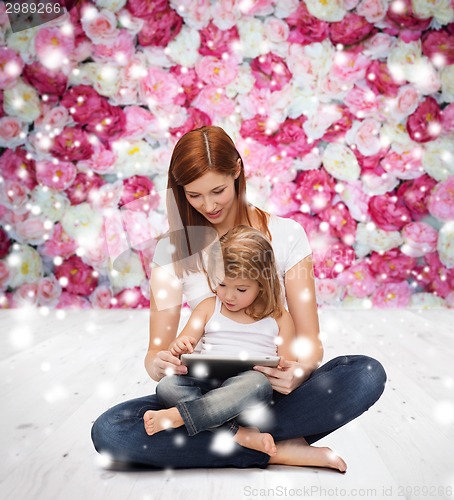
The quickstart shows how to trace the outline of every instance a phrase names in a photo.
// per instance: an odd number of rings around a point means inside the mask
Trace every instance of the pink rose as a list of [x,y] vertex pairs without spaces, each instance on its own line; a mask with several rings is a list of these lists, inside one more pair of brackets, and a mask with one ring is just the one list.
[[402,115],[407,116],[415,111],[418,105],[420,95],[418,91],[411,85],[407,85],[400,88],[399,89],[396,102],[396,108],[398,112]]
[[412,292],[410,285],[405,281],[398,283],[388,283],[380,285],[376,291],[372,296],[372,302],[374,307],[381,308],[398,308],[407,307],[410,303]]
[[5,47],[0,47],[0,89],[8,89],[13,87],[18,77],[21,75],[24,64],[22,60],[12,49]]
[[352,265],[346,270],[341,273],[337,278],[338,282],[346,287],[347,292],[350,296],[358,298],[364,298],[372,294],[376,290],[377,286],[373,275],[365,262],[359,262]]
[[420,257],[428,253],[434,252],[436,250],[438,237],[438,232],[433,227],[426,223],[422,222],[413,222],[406,225],[403,229],[401,233],[405,243],[401,248],[404,254],[414,257]]
[[398,198],[402,200],[411,213],[411,220],[419,220],[428,214],[427,203],[432,190],[437,183],[433,178],[426,174],[425,174],[413,181],[401,183],[397,191]]
[[235,102],[227,97],[223,91],[213,86],[208,85],[201,89],[201,90],[192,103],[192,105],[205,113],[213,120],[217,118],[228,117],[234,113],[235,107]]
[[91,116],[90,121],[86,126],[86,131],[94,134],[105,143],[115,140],[122,136],[125,127],[126,119],[122,107],[114,106],[105,101],[101,101],[100,106]]
[[379,32],[374,34],[369,38],[363,42],[364,50],[364,54],[372,59],[378,59],[388,57],[389,53],[391,49],[395,43],[395,38],[389,35],[384,33]]
[[[252,118],[242,121],[241,126],[240,133],[243,138],[246,139],[250,138],[264,145],[273,145],[273,140],[271,136],[275,133],[277,129],[277,125],[271,124],[265,116],[257,115]],[[303,129],[301,132],[304,133]]]
[[72,30],[64,31],[56,27],[49,27],[45,26],[40,28],[34,39],[34,44],[36,55],[38,60],[45,68],[53,70],[61,66],[61,61],[70,56],[74,48],[74,35]]
[[16,289],[13,294],[13,301],[14,307],[21,307],[33,305],[37,305],[37,296],[38,287],[37,283],[25,283]]
[[49,236],[53,228],[46,228],[46,220],[44,216],[32,216],[26,218],[26,219],[17,223],[14,228],[15,232],[15,239],[22,243],[26,243],[32,245],[39,245],[45,242]]
[[55,137],[50,151],[57,159],[67,161],[76,161],[89,159],[93,153],[93,148],[88,139],[87,133],[78,127],[65,127],[59,135]]
[[372,252],[370,258],[368,258],[370,269],[375,276],[376,281],[384,283],[394,283],[409,279],[412,275],[412,271],[415,267],[417,263],[417,259],[402,253],[400,249],[396,248],[393,248],[381,254],[377,252]]
[[113,303],[113,308],[125,308],[129,309],[142,308],[150,308],[150,302],[142,294],[139,287],[135,287],[133,288],[127,288],[115,295]]
[[380,133],[380,128],[381,124],[373,118],[367,118],[363,120],[354,122],[352,127],[345,136],[348,144],[354,144],[362,155],[367,156],[372,156],[377,154],[381,150]]
[[106,285],[100,285],[93,291],[89,298],[93,308],[108,309],[112,308],[112,301],[113,295],[112,291],[110,287]]
[[59,222],[55,224],[53,233],[40,249],[41,253],[48,256],[52,257],[61,256],[62,258],[66,258],[74,254],[77,249],[77,245],[76,241],[71,238],[63,229]]
[[188,117],[185,123],[180,127],[172,128],[169,130],[170,134],[178,139],[183,135],[192,130],[204,126],[213,124],[210,117],[205,113],[196,108],[191,107],[187,108],[188,113]]
[[159,125],[158,126],[157,120],[154,115],[142,107],[138,106],[128,106],[124,108],[124,114],[126,119],[125,124],[125,128],[122,137],[129,139],[140,139],[147,135],[151,131],[155,131]]
[[0,184],[0,202],[5,206],[15,211],[16,214],[22,214],[27,212],[26,204],[28,203],[29,199],[30,192],[28,188],[20,182],[15,180],[7,180]]
[[402,229],[411,219],[410,213],[401,200],[398,200],[397,196],[395,196],[387,192],[386,194],[378,196],[372,196],[369,201],[369,209],[372,220],[379,228],[388,231],[393,231]]
[[[446,30],[440,29],[438,30],[434,30],[426,31],[422,37],[422,53],[438,65],[449,65],[454,64],[454,44],[453,35]],[[426,21],[430,21],[429,17]]]
[[279,127],[276,133],[272,138],[272,142],[279,151],[284,152],[290,157],[294,158],[295,157],[303,156],[311,151],[318,143],[318,141],[309,142],[303,127],[306,117],[302,116],[294,119],[287,118]]
[[238,70],[237,64],[231,59],[220,59],[213,56],[207,56],[199,59],[195,65],[195,69],[199,78],[207,84],[219,87],[224,87],[230,83],[236,78]]
[[442,129],[444,134],[450,134],[454,133],[454,103],[452,103],[445,107],[441,113],[442,117]]
[[290,32],[288,24],[283,20],[272,16],[266,18],[264,22],[265,29],[267,36],[268,40],[275,44],[281,44],[287,41]]
[[317,302],[320,304],[324,303],[331,304],[338,302],[344,293],[344,289],[336,279],[322,279],[320,280],[316,280],[316,294]]
[[439,106],[435,99],[428,96],[408,118],[406,127],[410,138],[416,142],[423,143],[436,139],[441,131],[441,115]]
[[113,151],[107,148],[101,143],[94,145],[94,152],[90,159],[78,162],[78,166],[80,170],[85,169],[89,171],[91,170],[96,173],[102,175],[111,173],[114,168],[115,163],[117,158],[117,154]]
[[176,65],[170,68],[170,73],[175,77],[180,85],[180,89],[179,93],[174,100],[175,104],[185,107],[188,113],[191,109],[190,104],[198,94],[203,85],[198,76],[195,69],[183,67],[179,65]]
[[55,162],[44,160],[46,161],[40,161],[36,163],[36,175],[39,183],[59,191],[65,190],[72,184],[76,177],[77,170],[73,163],[69,162],[61,162],[53,163]]
[[389,70],[386,62],[377,61],[373,61],[366,70],[366,81],[368,86],[378,95],[383,94],[389,97],[395,97],[399,91],[400,84],[394,80]]
[[77,309],[75,310],[84,309],[90,309],[90,305],[89,301],[85,298],[79,295],[77,295],[63,291],[57,304],[55,308],[58,309]]
[[417,40],[421,37],[421,33],[429,27],[431,22],[431,18],[423,19],[414,16],[412,7],[411,0],[402,0],[398,8],[394,8],[396,4],[391,3],[388,9],[385,22],[388,26],[383,30],[387,33],[394,35],[398,34],[401,39],[406,43]]
[[141,18],[146,18],[147,16],[156,15],[163,12],[167,10],[168,6],[168,0],[155,0],[151,3],[143,0],[129,0],[127,3],[127,8],[131,13],[134,16]]
[[351,266],[355,259],[355,251],[350,247],[341,242],[337,242],[329,246],[327,250],[313,248],[314,268],[314,273],[317,278],[322,279],[328,278],[330,279],[335,278],[343,271]]
[[3,147],[15,148],[17,146],[25,142],[25,132],[22,134],[23,131],[21,122],[18,118],[14,117],[10,117],[6,117],[0,118],[0,146]]
[[113,42],[109,42],[105,44],[96,44],[93,48],[93,59],[98,62],[102,62],[108,64],[113,61],[120,66],[125,66],[135,54],[134,42],[134,38],[132,34],[123,29],[119,31],[117,36]]
[[5,230],[0,226],[0,259],[3,259],[8,253],[10,248],[11,242],[10,238]]
[[444,221],[454,221],[454,176],[450,176],[446,180],[441,182],[435,186],[430,194],[427,205],[430,213],[432,215],[438,219]]
[[334,63],[330,70],[330,77],[337,82],[346,83],[354,83],[364,78],[369,65],[369,59],[360,52],[359,53],[359,47],[351,50],[338,51],[334,57]]
[[331,40],[334,45],[340,44],[345,45],[353,45],[365,39],[373,32],[374,28],[373,24],[371,24],[363,17],[352,12],[348,12],[341,21],[329,23],[329,35]]
[[293,196],[297,186],[291,182],[279,182],[274,184],[268,202],[271,213],[278,215],[283,215],[290,212],[297,211],[299,208],[300,204],[295,201]]
[[[154,12],[154,9],[150,3],[142,0],[138,0],[146,7],[148,14],[144,18],[144,25],[138,35],[138,41],[141,46],[151,46],[166,47],[180,32],[182,27],[183,21],[176,11],[169,7],[162,11],[158,12]],[[128,9],[129,7],[131,2],[128,2]]]
[[407,151],[400,154],[390,149],[384,158],[380,161],[380,165],[384,168],[385,171],[401,179],[414,179],[420,177],[423,168],[421,163],[422,153],[416,147],[415,150]]
[[28,154],[25,150],[19,149],[12,150],[10,149],[6,149],[0,159],[0,171],[3,178],[8,179],[15,180],[21,183],[30,190],[34,188],[37,184],[35,172],[35,161],[27,158]]
[[79,172],[71,186],[65,191],[72,205],[76,205],[84,202],[90,199],[91,196],[96,197],[96,192],[105,182],[102,177],[96,174],[90,173]]
[[[63,263],[55,268],[55,275],[62,285],[66,292],[83,296],[90,295],[96,287],[99,279],[94,274],[93,268],[84,263],[80,257],[74,255],[63,261]],[[65,286],[62,282],[62,278],[66,278],[67,283]]]
[[328,142],[336,142],[340,139],[344,139],[345,132],[351,128],[354,118],[355,118],[346,106],[341,106],[339,105],[335,108],[342,113],[342,117],[337,121],[330,126],[325,133],[322,138],[323,141]]
[[105,98],[101,96],[91,87],[87,85],[79,85],[71,88],[66,92],[61,100],[61,104],[69,110],[73,119],[79,124],[84,125],[90,122],[94,114],[101,108],[102,104],[107,102]]
[[96,271],[104,274],[107,272],[109,263],[109,256],[107,244],[102,234],[93,245],[87,248],[82,258],[83,262],[88,265],[92,267]]
[[317,42],[321,42],[327,38],[329,33],[329,24],[326,22],[318,19],[310,14],[304,2],[300,2],[298,9],[285,19],[290,27],[290,33],[288,39],[289,42],[305,45],[311,44]]
[[283,59],[271,52],[265,55],[260,56],[252,60],[250,64],[251,71],[255,79],[255,86],[260,89],[261,88],[269,89],[272,91],[277,91],[282,89],[291,79],[292,75]]
[[47,277],[42,278],[38,283],[38,291],[37,289],[38,303],[42,306],[54,306],[59,300],[62,291],[60,283],[54,278],[56,277],[52,275]]
[[0,261],[0,290],[5,290],[8,286],[9,281],[11,276],[9,267],[5,261],[1,260]]
[[275,0],[254,0],[256,1],[244,4],[240,4],[239,8],[243,14],[258,16],[267,16],[273,13]]
[[147,212],[156,209],[159,205],[159,196],[155,190],[153,181],[148,177],[139,175],[135,175],[128,178],[123,181],[123,194],[120,202],[121,206],[126,205],[127,210],[138,210]]
[[211,21],[206,27],[199,31],[201,39],[201,44],[199,49],[199,53],[204,56],[214,56],[220,59],[225,52],[231,56],[234,54],[232,47],[239,41],[239,35],[236,26],[223,30],[219,28]]
[[49,130],[62,129],[67,125],[71,119],[68,112],[66,108],[62,106],[55,106],[48,109],[44,108],[43,114],[34,122],[35,129],[45,130],[45,131]]
[[379,108],[379,102],[376,95],[369,89],[355,86],[345,95],[344,101],[350,112],[359,118],[363,118],[376,115]]
[[139,94],[142,101],[150,106],[173,104],[175,98],[179,92],[180,86],[176,78],[169,72],[157,67],[152,67],[148,69],[146,76],[141,79],[139,83]]
[[361,0],[359,4],[357,5],[356,10],[358,14],[365,17],[367,21],[374,24],[379,22],[385,17],[386,13],[387,2],[383,0]]
[[337,202],[335,205],[329,206],[320,212],[319,215],[320,219],[328,223],[330,231],[333,235],[341,239],[346,245],[353,245],[355,239],[357,223],[354,220],[345,204],[341,202]]
[[[82,14],[81,24],[86,34],[94,44],[103,44],[114,43],[119,35],[119,30],[117,30],[117,20],[115,14],[107,9],[103,9],[98,13],[91,5],[90,10],[90,14],[88,14],[88,7],[86,15]],[[91,14],[92,11],[94,15]]]
[[295,199],[301,204],[307,205],[310,209],[310,211],[317,214],[330,204],[335,193],[334,188],[335,183],[324,168],[317,170],[312,170],[299,172],[295,180],[297,188],[295,192]]

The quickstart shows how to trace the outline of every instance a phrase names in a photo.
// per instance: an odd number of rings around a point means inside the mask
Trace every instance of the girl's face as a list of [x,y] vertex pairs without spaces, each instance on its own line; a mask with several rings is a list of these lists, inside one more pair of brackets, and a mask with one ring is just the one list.
[[205,217],[211,224],[216,225],[224,221],[229,213],[236,199],[236,194],[234,184],[235,179],[239,176],[239,170],[237,176],[223,175],[212,171],[211,170],[198,179],[184,186],[185,195],[187,200],[191,206]]
[[260,290],[258,282],[254,280],[239,278],[228,278],[226,275],[223,280],[216,289],[216,294],[228,310],[233,312],[237,312],[249,306],[254,302],[258,295]]

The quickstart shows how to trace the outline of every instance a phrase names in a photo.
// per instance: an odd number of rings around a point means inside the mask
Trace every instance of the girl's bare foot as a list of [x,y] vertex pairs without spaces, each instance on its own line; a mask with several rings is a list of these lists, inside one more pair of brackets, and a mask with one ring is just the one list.
[[242,446],[269,454],[271,456],[276,455],[276,446],[273,438],[270,434],[261,432],[255,428],[246,428],[240,426],[237,432],[234,436],[234,441]]
[[271,457],[269,464],[291,465],[302,466],[312,466],[327,467],[337,469],[341,472],[346,472],[347,466],[342,458],[334,453],[330,448],[324,447],[316,447],[308,445],[304,438],[297,438],[276,443],[277,451],[275,455]]
[[176,407],[171,407],[173,408],[155,411],[150,410],[146,411],[143,418],[144,422],[145,429],[148,435],[152,435],[156,433],[166,429],[179,427],[184,424],[180,414]]

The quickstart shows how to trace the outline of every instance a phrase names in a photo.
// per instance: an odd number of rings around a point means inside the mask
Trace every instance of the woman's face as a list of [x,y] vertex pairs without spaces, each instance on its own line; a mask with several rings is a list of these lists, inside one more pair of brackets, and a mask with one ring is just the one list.
[[209,171],[198,179],[184,186],[185,195],[187,200],[191,206],[205,217],[208,221],[214,225],[219,224],[225,220],[235,202],[236,198],[234,183],[236,177],[220,174],[213,171]]

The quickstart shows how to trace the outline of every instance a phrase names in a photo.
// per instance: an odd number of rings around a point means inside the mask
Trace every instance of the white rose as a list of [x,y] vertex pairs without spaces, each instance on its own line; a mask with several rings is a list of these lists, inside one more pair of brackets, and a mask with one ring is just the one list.
[[117,14],[120,25],[133,35],[137,35],[142,29],[144,24],[144,20],[133,16],[131,14],[127,9],[124,9]]
[[41,278],[43,271],[41,258],[38,252],[33,248],[27,245],[21,245],[15,244],[12,251],[9,255],[6,260],[11,271],[10,276],[9,287],[16,288],[25,283],[32,283],[36,282]]
[[342,0],[325,0],[322,2],[319,0],[305,0],[306,5],[309,12],[315,17],[322,20],[332,22],[342,21],[347,12],[344,7]]
[[431,293],[416,293],[411,295],[410,299],[410,303],[409,307],[420,310],[428,310],[426,309],[445,307],[445,302],[443,298],[435,295]]
[[28,64],[32,63],[35,59],[36,54],[34,44],[34,39],[39,27],[35,27],[24,30],[17,33],[10,33],[7,37],[7,44],[8,48],[12,49],[20,54],[23,61]]
[[421,40],[406,43],[399,39],[391,50],[387,60],[387,66],[394,79],[398,82],[404,83],[414,72],[413,66],[420,61],[422,57],[421,48]]
[[324,105],[317,108],[317,109],[303,125],[303,129],[308,137],[314,140],[322,137],[330,126],[341,118],[342,118],[342,114],[337,106],[331,105]]
[[439,138],[426,144],[422,160],[422,165],[425,171],[432,177],[438,181],[444,181],[450,176],[454,175],[454,140],[446,137],[444,138]]
[[305,171],[310,170],[314,170],[319,168],[322,162],[321,154],[318,147],[314,147],[309,153],[305,155],[301,158],[294,159],[294,168],[297,170],[301,170]]
[[271,194],[271,184],[269,179],[267,179],[263,176],[254,176],[247,177],[247,198],[249,202],[256,206],[263,208],[267,206],[269,198]]
[[437,245],[437,249],[439,256],[441,262],[449,269],[454,268],[454,221],[451,221],[444,224],[439,231],[439,235]]
[[83,70],[90,83],[99,94],[108,97],[115,95],[119,90],[121,71],[119,67],[102,63],[88,63],[83,65]]
[[237,26],[240,37],[241,45],[241,54],[246,58],[255,58],[261,55],[268,53],[270,48],[266,40],[265,29],[263,22],[256,18],[243,18],[238,21]]
[[114,268],[109,270],[109,276],[110,282],[116,293],[125,288],[129,288],[141,285],[142,280],[145,279],[145,276],[140,258],[135,252],[131,252],[127,255],[123,254],[121,258],[117,259],[114,264]]
[[371,196],[381,195],[391,191],[399,184],[399,180],[393,175],[389,173],[384,174],[379,176],[370,174],[364,174],[361,179],[363,186],[363,191],[367,194]]
[[211,9],[211,5],[209,0],[200,0],[196,2],[192,0],[170,0],[170,5],[184,20],[184,24],[189,27],[194,29],[199,30],[207,26],[212,16]]
[[374,60],[383,58],[388,57],[390,49],[394,44],[396,39],[392,36],[384,33],[376,33],[376,34],[364,41],[364,46],[365,50],[363,51],[364,55]]
[[288,115],[291,118],[297,118],[301,115],[310,116],[314,116],[319,104],[317,97],[315,95],[315,90],[311,88],[292,85],[290,89],[291,96],[289,105],[287,109]]
[[70,203],[65,194],[49,188],[46,186],[37,185],[31,193],[31,203],[38,207],[47,218],[53,222],[59,221],[63,216]]
[[200,35],[197,30],[183,26],[182,29],[175,39],[170,42],[165,49],[165,53],[176,63],[186,67],[193,67],[197,61],[201,57],[198,52],[201,42]]
[[98,212],[94,211],[90,205],[84,202],[78,205],[68,207],[61,221],[62,226],[65,232],[77,242],[78,246],[84,249],[92,247],[97,245],[98,238],[100,237],[103,224],[103,218]]
[[420,145],[412,140],[409,135],[404,124],[400,123],[386,123],[382,125],[380,132],[380,142],[383,147],[391,146],[393,150],[400,154],[410,151],[413,151],[420,148]]
[[255,83],[255,79],[253,75],[249,64],[241,64],[238,68],[237,74],[234,80],[226,86],[225,91],[227,97],[232,98],[239,94],[240,96],[249,94],[252,90]]
[[360,258],[366,255],[372,250],[378,252],[385,252],[393,248],[400,246],[403,242],[402,238],[399,231],[387,231],[377,228],[374,223],[368,222],[370,223],[358,223],[356,233],[356,238],[354,246],[357,254]]
[[441,97],[443,101],[450,102],[454,102],[454,64],[450,64],[452,65],[447,66],[442,69],[440,73],[441,81],[442,92]]
[[149,159],[153,156],[153,150],[149,144],[142,140],[127,141],[125,140],[120,140],[113,143],[113,148],[117,155],[116,161],[114,165],[114,171],[122,177],[125,178],[138,174],[149,175],[154,173]]
[[337,143],[329,143],[322,155],[322,161],[325,168],[331,175],[337,179],[348,181],[353,181],[359,178],[360,172],[360,167],[357,159],[353,152],[345,145]]
[[115,12],[115,13],[119,11],[123,8],[126,3],[127,0],[97,0],[96,2],[96,6],[100,8],[110,10],[108,11]]
[[380,123],[376,120],[372,118],[367,118],[361,121],[354,121],[351,128],[347,132],[345,136],[346,142],[349,144],[354,144],[363,156],[372,156],[378,153],[381,148],[381,144],[379,136],[380,132]]
[[27,84],[19,77],[14,87],[13,88],[4,90],[4,111],[9,115],[14,116],[25,122],[30,123],[34,121],[41,114],[40,105],[40,101],[38,93],[33,87]]
[[321,279],[315,278],[316,290],[316,296],[318,304],[328,304],[332,305],[339,301],[342,296],[344,292],[344,287],[338,283],[335,279]]
[[275,8],[274,15],[279,18],[283,19],[288,17],[292,13],[296,11],[299,5],[299,0],[280,0],[275,3]]
[[413,83],[416,88],[424,95],[435,93],[440,89],[440,78],[437,71],[427,57],[422,57],[415,61],[413,65],[407,67],[405,72],[406,78],[409,82]]
[[442,25],[450,23],[454,18],[454,11],[450,0],[412,0],[412,6],[413,14],[417,17],[425,19],[432,17]]

